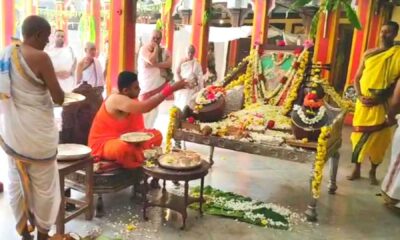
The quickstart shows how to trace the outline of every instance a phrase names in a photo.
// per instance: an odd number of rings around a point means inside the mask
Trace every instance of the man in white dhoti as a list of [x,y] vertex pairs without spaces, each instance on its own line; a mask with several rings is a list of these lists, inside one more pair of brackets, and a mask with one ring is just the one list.
[[[400,208],[400,128],[397,128],[394,135],[392,143],[392,148],[390,165],[386,175],[383,180],[381,188],[383,193],[386,204],[391,207]],[[389,102],[388,120],[387,123],[389,125],[396,125],[396,114],[397,118],[398,124],[400,124],[400,119],[398,114],[400,113],[400,82],[398,79],[394,91],[392,98]]]
[[96,47],[94,43],[88,42],[85,47],[85,57],[78,63],[76,73],[77,83],[78,85],[83,82],[87,82],[89,84],[93,87],[104,87],[104,77],[102,67],[99,61],[96,57]]
[[[161,91],[166,83],[170,80],[169,78],[168,69],[171,69],[172,62],[171,58],[165,50],[160,47],[160,44],[162,37],[161,31],[155,30],[152,34],[152,39],[150,43],[145,45],[140,48],[138,55],[138,78],[140,89],[141,89],[139,97],[141,101],[148,99]],[[150,129],[154,128],[154,124],[158,114],[159,109],[156,106],[151,112],[144,114],[144,118],[145,128]]]
[[195,58],[194,60],[195,49],[193,45],[190,45],[187,50],[187,55],[179,64],[176,71],[176,81],[185,80],[188,82],[188,88],[177,91],[175,95],[175,105],[183,111],[184,107],[189,104],[190,100],[194,94],[204,87],[203,78],[202,68],[199,62]]
[[7,47],[0,55],[0,100],[1,112],[0,131],[0,143],[9,157],[9,182],[8,191],[10,203],[14,216],[17,222],[16,229],[23,239],[31,239],[30,230],[37,226],[39,240],[48,239],[48,231],[55,222],[60,208],[61,194],[59,184],[59,178],[56,157],[58,141],[58,132],[54,122],[53,111],[53,103],[62,104],[64,100],[64,94],[57,80],[50,58],[43,50],[48,41],[51,30],[49,23],[43,18],[36,16],[30,16],[23,21],[22,30],[24,41],[20,46],[12,45]]
[[55,45],[46,50],[47,53],[50,57],[53,64],[56,75],[60,85],[64,92],[71,92],[75,87],[75,83],[74,76],[76,65],[76,58],[71,47],[64,47],[64,30],[56,30],[55,35]]

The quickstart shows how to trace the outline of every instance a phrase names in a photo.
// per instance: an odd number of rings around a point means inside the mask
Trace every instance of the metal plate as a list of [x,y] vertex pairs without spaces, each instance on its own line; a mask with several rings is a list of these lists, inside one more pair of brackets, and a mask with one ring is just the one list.
[[[65,93],[64,94],[64,101],[62,105],[64,108],[64,106],[68,106],[74,103],[83,101],[87,98],[85,96],[77,93],[67,92]],[[56,104],[54,104],[54,107],[60,107],[60,105]]]
[[120,139],[125,142],[130,143],[139,143],[147,141],[154,137],[154,135],[150,133],[144,132],[133,132],[129,133],[126,133],[120,136]]
[[163,155],[159,158],[158,162],[161,167],[170,169],[179,170],[189,170],[197,168],[201,166],[202,162],[202,161],[201,157],[197,153],[190,151],[180,151],[178,152],[174,152],[167,154]]
[[90,155],[92,151],[88,146],[77,144],[59,144],[58,146],[58,150],[57,159],[60,160],[64,161],[71,160],[75,160],[80,159],[86,157]]

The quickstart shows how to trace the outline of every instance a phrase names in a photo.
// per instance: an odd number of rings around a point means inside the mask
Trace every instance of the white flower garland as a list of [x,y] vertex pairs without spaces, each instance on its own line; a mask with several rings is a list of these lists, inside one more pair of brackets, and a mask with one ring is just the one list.
[[312,118],[307,117],[304,112],[301,106],[295,104],[293,108],[295,112],[296,111],[303,123],[310,125],[313,125],[317,123],[322,120],[326,112],[326,108],[324,106],[320,107],[316,116]]
[[196,97],[195,102],[198,105],[205,105],[210,104],[216,101],[221,97],[223,96],[223,94],[222,92],[218,92],[215,94],[215,98],[212,100],[207,99],[204,95],[204,94],[207,90],[208,89],[204,88],[203,89],[199,91]]

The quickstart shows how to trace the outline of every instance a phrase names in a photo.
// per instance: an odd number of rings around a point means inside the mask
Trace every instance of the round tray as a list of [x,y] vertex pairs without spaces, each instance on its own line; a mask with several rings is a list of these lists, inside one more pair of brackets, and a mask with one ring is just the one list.
[[145,142],[149,140],[154,137],[154,135],[150,133],[144,132],[129,132],[131,133],[126,133],[120,136],[120,139],[125,142],[130,143],[138,143]]
[[90,155],[92,151],[88,146],[77,144],[59,144],[58,147],[57,159],[61,161],[66,161],[75,160],[90,156]]
[[174,170],[190,170],[195,169],[201,166],[203,161],[200,157],[196,160],[188,158],[183,157],[182,152],[171,152],[173,153],[162,155],[158,160],[158,162],[160,166],[161,167]]
[[[65,92],[67,93],[64,93],[64,101],[62,105],[62,107],[68,106],[74,103],[80,102],[85,100],[87,98],[84,95],[76,93],[69,92]],[[56,104],[54,104],[54,107],[61,107],[60,105]]]

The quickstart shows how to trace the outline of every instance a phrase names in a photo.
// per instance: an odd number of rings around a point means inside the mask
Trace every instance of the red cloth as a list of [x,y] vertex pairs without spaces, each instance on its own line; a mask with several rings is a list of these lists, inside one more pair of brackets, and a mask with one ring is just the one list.
[[[92,149],[92,154],[94,157],[98,157],[104,160],[115,161],[123,167],[126,168],[135,168],[140,167],[144,160],[143,150],[151,148],[155,146],[160,146],[162,141],[162,136],[160,132],[156,130],[145,130],[144,127],[143,114],[131,114],[122,119],[117,119],[107,112],[104,102],[97,113],[92,125],[89,136],[89,145]],[[119,139],[122,134],[130,132],[149,132],[153,134],[153,138],[139,146],[125,142]]]

